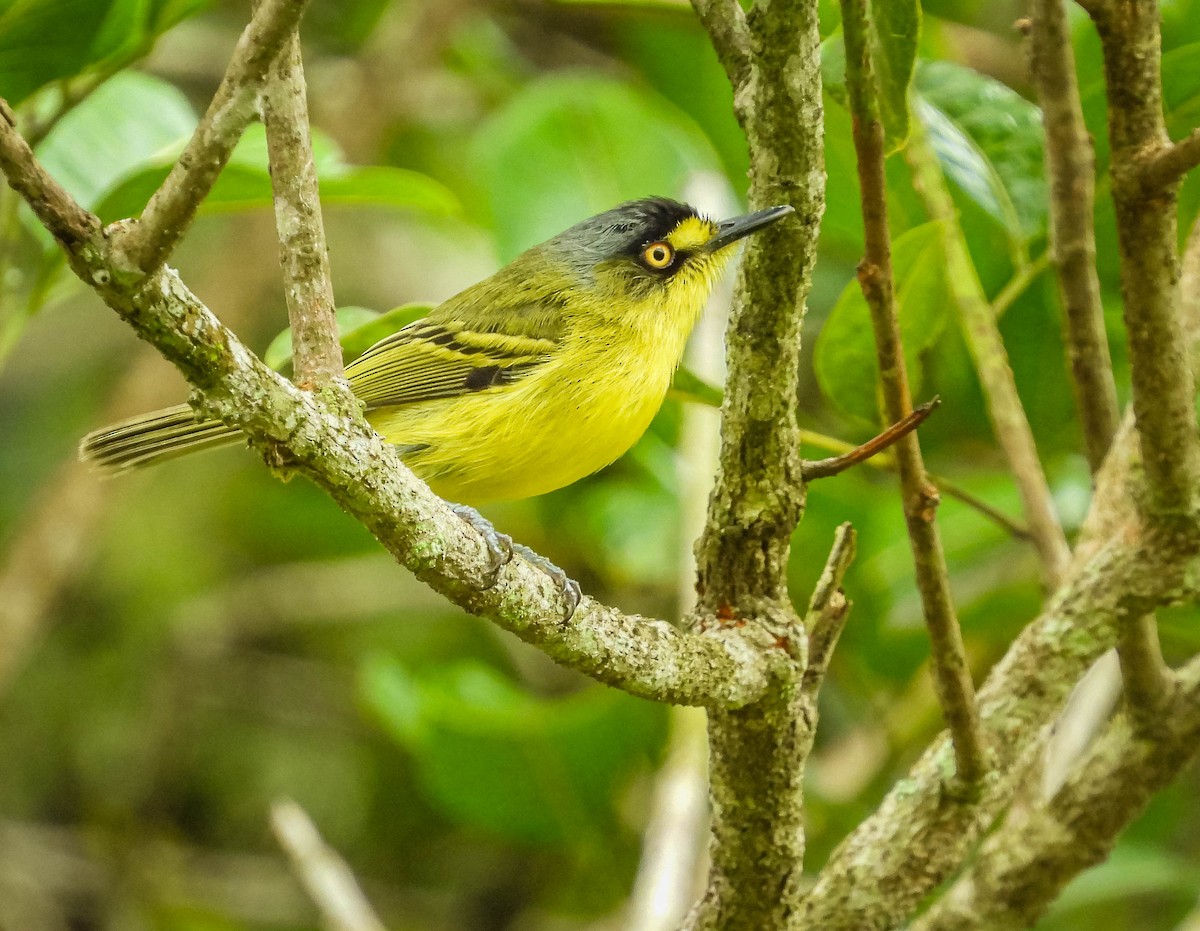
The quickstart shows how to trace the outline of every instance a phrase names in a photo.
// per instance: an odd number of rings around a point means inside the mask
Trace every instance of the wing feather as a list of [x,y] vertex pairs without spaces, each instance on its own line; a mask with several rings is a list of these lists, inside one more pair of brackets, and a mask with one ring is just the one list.
[[371,409],[448,398],[514,383],[548,361],[558,349],[564,333],[558,302],[519,305],[506,309],[481,301],[487,309],[481,310],[469,291],[436,309],[432,314],[405,327],[378,342],[347,367],[346,374],[356,395]]

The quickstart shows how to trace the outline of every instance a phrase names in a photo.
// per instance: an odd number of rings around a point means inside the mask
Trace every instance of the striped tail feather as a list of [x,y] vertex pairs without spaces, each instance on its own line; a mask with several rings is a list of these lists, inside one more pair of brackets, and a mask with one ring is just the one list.
[[198,421],[193,410],[186,403],[114,424],[88,434],[81,440],[79,454],[81,460],[93,463],[105,472],[116,474],[148,466],[197,451],[235,444],[241,437],[240,432],[216,420]]

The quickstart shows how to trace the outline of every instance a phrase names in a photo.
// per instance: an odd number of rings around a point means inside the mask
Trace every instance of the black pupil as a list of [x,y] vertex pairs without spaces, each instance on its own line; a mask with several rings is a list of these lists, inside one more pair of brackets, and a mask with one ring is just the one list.
[[665,261],[667,257],[667,253],[664,247],[658,246],[653,249],[652,254],[653,260],[657,263],[661,263]]

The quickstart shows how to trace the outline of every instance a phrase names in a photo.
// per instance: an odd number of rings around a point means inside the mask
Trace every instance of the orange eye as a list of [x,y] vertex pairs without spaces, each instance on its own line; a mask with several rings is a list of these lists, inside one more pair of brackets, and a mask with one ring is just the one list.
[[670,266],[674,260],[675,254],[674,250],[668,242],[659,241],[650,244],[643,249],[642,260],[648,267],[661,270]]

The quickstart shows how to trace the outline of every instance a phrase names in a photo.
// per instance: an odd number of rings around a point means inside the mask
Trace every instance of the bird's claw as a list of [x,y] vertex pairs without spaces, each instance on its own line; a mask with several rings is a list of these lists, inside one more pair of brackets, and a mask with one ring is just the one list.
[[514,543],[513,548],[515,552],[532,565],[538,568],[551,578],[557,587],[562,600],[564,613],[562,619],[564,623],[570,621],[581,601],[582,593],[579,584],[568,576],[562,569],[545,557],[523,545]]
[[479,586],[480,589],[489,589],[497,583],[500,571],[513,559],[514,547],[510,537],[496,530],[494,526],[475,509],[465,505],[455,504],[450,505],[455,514],[479,533],[488,549],[489,559],[487,573]]

